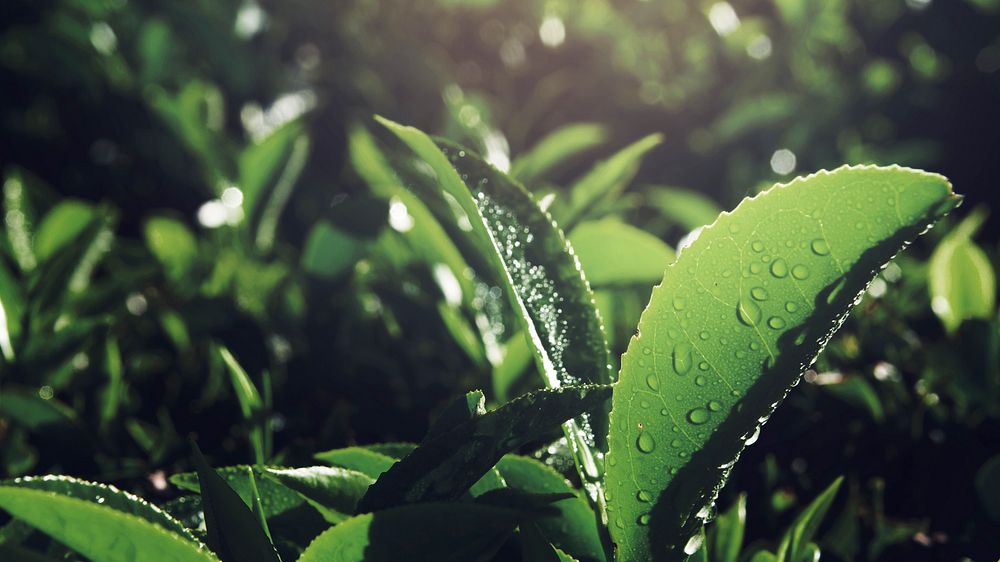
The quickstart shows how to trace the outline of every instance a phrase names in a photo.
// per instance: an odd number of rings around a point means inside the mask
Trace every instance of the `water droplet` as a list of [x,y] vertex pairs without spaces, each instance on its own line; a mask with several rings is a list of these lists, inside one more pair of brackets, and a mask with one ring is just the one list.
[[645,526],[649,524],[650,519],[650,515],[647,513],[640,515],[637,520],[638,524],[642,526]]
[[778,316],[774,316],[769,319],[767,323],[770,328],[778,330],[783,328],[787,325],[784,319]]
[[648,503],[653,500],[653,496],[649,491],[643,490],[639,490],[637,493],[637,498],[639,501]]
[[758,240],[756,240],[751,243],[751,248],[756,252],[762,252],[764,249],[764,243]]
[[761,320],[761,311],[759,306],[749,299],[741,298],[738,304],[737,309],[739,319],[745,324],[749,326],[754,326]]
[[807,279],[810,274],[808,267],[802,264],[798,264],[793,267],[791,271],[792,275],[795,279],[802,280]]
[[625,529],[622,519],[618,516],[615,520],[615,525],[620,529]]
[[699,338],[703,340],[708,340],[710,336],[709,332],[705,331],[703,331],[699,333]]
[[648,432],[641,432],[636,441],[636,445],[639,451],[645,453],[652,453],[655,449],[655,440]]
[[642,353],[645,355],[650,355],[652,352],[651,348],[647,347],[643,347],[642,349]]
[[683,342],[676,345],[673,351],[673,367],[678,374],[683,375],[690,371],[692,365],[691,352],[691,345]]
[[680,439],[675,439],[671,441],[670,445],[675,448],[680,447],[682,443]]
[[700,375],[695,378],[695,384],[698,386],[705,386],[707,383],[707,378],[701,375]]
[[712,400],[707,403],[707,406],[710,411],[715,412],[722,410],[722,405],[720,402]]
[[640,402],[640,406],[645,409],[647,409],[650,407],[650,403],[648,401],[644,400],[643,400],[641,401]]
[[684,309],[686,302],[683,297],[675,297],[672,302],[674,310],[680,311]]
[[811,248],[814,253],[818,255],[824,256],[829,255],[830,249],[827,243],[824,239],[816,239],[811,242]]
[[708,370],[710,366],[707,362],[703,361],[698,364],[698,366],[699,370],[706,371]]
[[798,305],[794,302],[790,301],[785,303],[784,307],[786,311],[790,313],[794,313],[799,309]]
[[753,298],[759,301],[763,301],[767,300],[768,296],[767,290],[759,286],[751,289],[750,293]]
[[779,258],[771,263],[770,267],[770,271],[772,275],[778,278],[785,278],[788,274],[788,269],[787,264],[784,259]]
[[659,383],[658,378],[655,374],[649,374],[646,379],[646,382],[650,389],[654,391],[657,391],[659,387]]
[[668,410],[664,408],[660,410],[660,414],[664,416],[668,416],[669,414]]
[[759,274],[762,270],[762,265],[758,263],[754,263],[750,264],[749,269],[751,274]]
[[709,417],[709,411],[703,408],[696,408],[689,411],[687,415],[687,418],[690,423],[696,425],[700,425],[708,421]]
[[670,468],[670,474],[672,475],[676,475],[678,471],[679,470],[675,467],[671,467],[673,468]]

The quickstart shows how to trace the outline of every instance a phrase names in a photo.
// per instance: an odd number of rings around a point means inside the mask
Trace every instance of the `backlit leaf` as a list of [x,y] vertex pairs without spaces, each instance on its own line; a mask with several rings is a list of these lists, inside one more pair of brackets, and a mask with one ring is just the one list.
[[657,287],[622,360],[621,381],[615,386],[607,477],[609,506],[614,508],[610,529],[620,560],[683,559],[685,543],[700,528],[710,505],[743,447],[812,362],[881,266],[959,202],[944,177],[904,168],[846,167],[798,179],[749,199],[705,229],[666,272],[662,284]]

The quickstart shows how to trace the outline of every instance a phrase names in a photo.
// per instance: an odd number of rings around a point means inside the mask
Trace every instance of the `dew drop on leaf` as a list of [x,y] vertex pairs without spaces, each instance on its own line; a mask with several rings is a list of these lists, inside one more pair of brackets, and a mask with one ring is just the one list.
[[674,369],[678,374],[683,375],[690,371],[692,365],[691,350],[691,345],[683,342],[678,344],[675,347],[673,351],[673,365]]
[[700,375],[695,378],[695,384],[698,386],[705,386],[707,382],[707,378],[701,375]]
[[768,321],[768,326],[775,330],[779,330],[785,327],[786,323],[784,319],[777,316],[772,316]]
[[784,307],[786,311],[790,313],[794,313],[799,309],[798,305],[794,302],[790,301],[785,303]]
[[709,412],[704,408],[694,408],[688,412],[687,417],[688,421],[692,424],[696,425],[700,425],[708,421],[709,417]]
[[680,311],[684,309],[686,303],[684,297],[675,297],[672,302],[673,308],[678,311]]
[[740,321],[749,326],[754,326],[761,320],[761,311],[759,306],[749,299],[741,298],[738,303],[737,310]]
[[773,276],[777,278],[785,278],[788,274],[788,269],[787,264],[784,259],[779,258],[771,263],[770,267],[770,271]]
[[751,289],[750,293],[753,298],[759,301],[763,301],[767,300],[768,296],[767,290],[759,286]]
[[712,400],[707,403],[707,406],[710,411],[717,412],[721,410],[722,409],[722,405],[719,401]]
[[644,514],[640,515],[637,520],[638,524],[644,526],[649,525],[650,515],[647,513]]
[[764,243],[758,240],[756,240],[751,243],[751,248],[756,252],[762,252],[764,249]]
[[811,242],[811,248],[814,253],[818,255],[823,256],[829,255],[830,251],[829,247],[827,243],[824,239],[816,239]]
[[800,280],[804,280],[808,278],[810,274],[808,267],[802,264],[797,264],[792,268],[791,273],[794,278]]
[[651,390],[656,391],[659,389],[659,380],[655,374],[649,374],[646,378],[647,385]]
[[653,452],[656,446],[654,438],[648,432],[641,432],[636,441],[636,446],[639,451],[647,454]]
[[639,490],[637,493],[637,498],[639,501],[648,503],[652,501],[653,497],[649,491],[643,490]]

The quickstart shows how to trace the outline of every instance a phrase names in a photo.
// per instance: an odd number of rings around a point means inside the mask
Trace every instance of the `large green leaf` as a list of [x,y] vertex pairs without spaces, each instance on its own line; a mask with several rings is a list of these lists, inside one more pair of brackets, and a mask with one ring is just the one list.
[[476,504],[422,504],[394,508],[372,514],[359,515],[341,523],[319,535],[302,554],[297,562],[392,562],[403,560],[418,562],[462,562],[488,559],[513,530],[520,517],[519,511]]
[[142,560],[155,560],[169,562],[219,562],[212,554],[195,543],[141,517],[90,501],[43,490],[6,486],[0,486],[0,508],[21,519],[95,562],[134,562]]
[[672,248],[655,236],[613,218],[581,223],[569,235],[570,241],[589,282],[595,287],[630,285],[640,285],[651,286],[660,280],[667,265],[675,260],[675,254]]
[[[562,233],[522,187],[472,153],[442,141],[440,147],[418,129],[380,120],[431,167],[442,191],[454,198],[470,221],[472,229],[490,250],[489,256],[522,323],[522,327],[530,337],[534,354],[546,385],[552,387],[584,383],[606,383],[611,381],[607,345],[593,302],[593,296]],[[599,497],[598,482],[602,469],[599,449],[603,449],[606,425],[605,404],[595,404],[591,415],[584,415],[563,427],[578,456],[578,465],[593,497]]]
[[137,516],[193,542],[197,542],[194,536],[179,522],[165,512],[141,498],[108,485],[86,481],[67,476],[48,475],[39,477],[25,477],[3,482],[2,486],[46,491],[103,505],[121,512]]
[[611,388],[605,385],[588,385],[538,391],[521,397],[495,410],[461,423],[420,445],[412,452],[385,472],[371,487],[358,506],[358,512],[374,511],[399,504],[456,499],[466,492],[507,453],[529,442],[558,430],[560,424],[604,402],[610,396]]
[[607,483],[612,536],[621,560],[682,559],[685,543],[700,527],[710,505],[743,447],[815,358],[882,264],[958,203],[945,177],[904,168],[846,167],[801,178],[747,200],[702,231],[698,239],[681,253],[655,291],[622,360],[621,378],[614,391]]
[[929,263],[929,285],[933,309],[949,332],[954,332],[965,319],[992,317],[996,308],[996,276],[988,257],[971,239],[986,218],[985,209],[979,208],[943,239],[934,252]]

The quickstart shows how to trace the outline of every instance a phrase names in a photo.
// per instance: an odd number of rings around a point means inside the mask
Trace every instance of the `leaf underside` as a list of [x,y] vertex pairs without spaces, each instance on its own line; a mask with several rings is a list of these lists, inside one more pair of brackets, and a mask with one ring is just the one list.
[[942,176],[901,168],[845,167],[801,178],[743,202],[734,212],[721,215],[667,270],[662,284],[656,287],[623,359],[620,380],[614,391],[607,476],[609,526],[619,560],[683,560],[683,546],[699,528],[737,456],[802,373],[811,364],[881,266],[959,202]]

